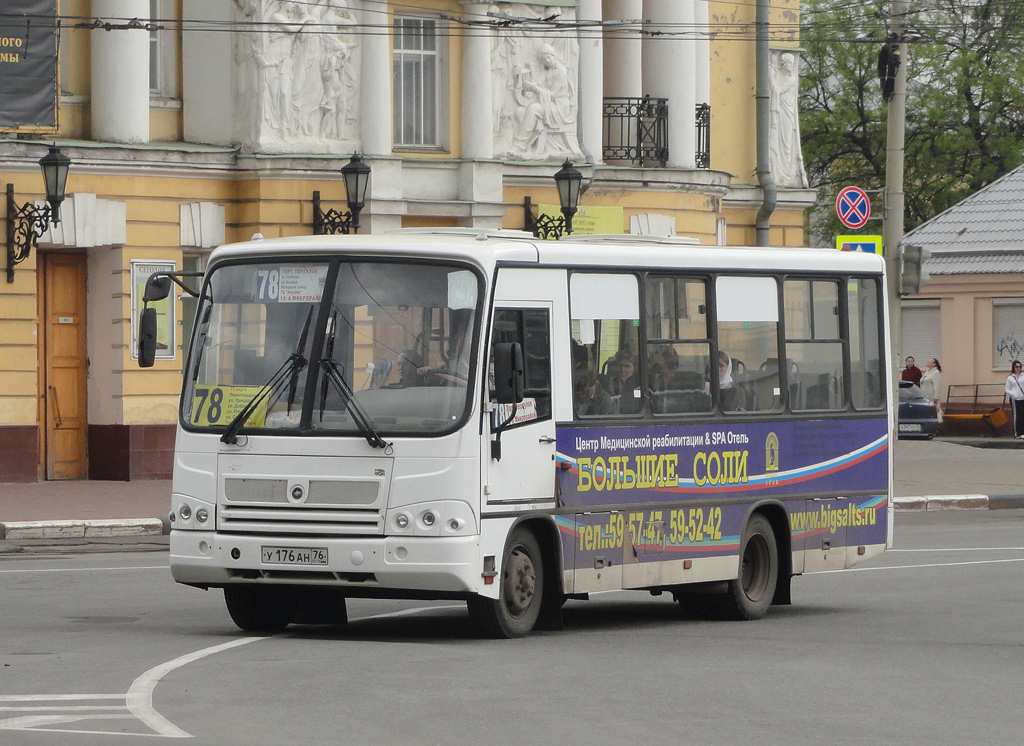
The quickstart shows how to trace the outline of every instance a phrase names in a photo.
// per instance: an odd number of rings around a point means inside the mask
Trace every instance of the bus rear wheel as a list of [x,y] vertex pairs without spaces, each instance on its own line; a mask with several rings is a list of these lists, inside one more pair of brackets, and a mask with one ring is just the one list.
[[502,560],[498,600],[478,596],[468,600],[467,604],[471,619],[482,634],[488,637],[508,639],[525,636],[532,631],[539,617],[542,602],[544,578],[540,547],[533,533],[527,529],[517,528],[510,534]]
[[741,548],[741,563],[738,577],[728,583],[726,594],[720,598],[722,617],[735,620],[755,620],[763,617],[771,605],[775,593],[779,572],[778,550],[774,533],[769,522],[763,515],[755,514],[748,519]]
[[294,588],[271,586],[232,585],[224,588],[226,606],[233,621],[240,629],[251,632],[266,633],[279,632],[286,628],[295,615],[299,599],[299,593]]

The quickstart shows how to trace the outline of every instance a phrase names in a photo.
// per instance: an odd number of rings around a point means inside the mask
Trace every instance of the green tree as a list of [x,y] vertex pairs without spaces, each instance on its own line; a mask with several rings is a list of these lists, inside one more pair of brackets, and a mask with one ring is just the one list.
[[[1024,55],[1019,51],[1024,40],[1024,2],[1020,0],[911,0],[907,26],[920,39],[903,45],[902,63],[907,66],[908,84],[905,156],[905,226],[908,230],[953,205],[1022,163],[1024,150]],[[804,48],[801,87],[801,124],[804,156],[810,182],[819,192],[819,204],[814,217],[816,235],[833,235],[844,230],[833,212],[837,189],[853,184],[869,189],[884,189],[886,169],[886,104],[881,95],[877,66],[880,48],[889,35],[887,24],[891,4],[886,0],[853,3],[848,0],[807,0],[803,10],[801,35]],[[880,215],[880,196],[873,201]]]

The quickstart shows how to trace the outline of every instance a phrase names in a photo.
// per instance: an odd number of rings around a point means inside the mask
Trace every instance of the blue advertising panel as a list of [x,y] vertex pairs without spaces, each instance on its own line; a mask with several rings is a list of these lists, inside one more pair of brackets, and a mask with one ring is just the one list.
[[737,554],[741,529],[752,502],[767,498],[781,502],[788,514],[794,549],[815,546],[814,537],[832,535],[835,547],[886,543],[888,479],[888,428],[886,418],[658,426],[602,427],[558,426],[557,435],[560,513],[557,520],[564,541],[566,566],[591,567],[596,556],[619,562]]

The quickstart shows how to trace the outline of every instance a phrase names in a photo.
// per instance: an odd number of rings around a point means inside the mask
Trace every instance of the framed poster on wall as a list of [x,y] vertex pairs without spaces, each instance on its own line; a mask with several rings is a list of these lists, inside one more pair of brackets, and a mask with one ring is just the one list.
[[[175,261],[159,261],[131,260],[131,359],[138,359],[138,333],[139,315],[143,307],[142,301],[146,282],[152,273],[176,271]],[[156,359],[161,360],[173,360],[176,356],[175,321],[176,295],[173,291],[163,300],[152,302],[148,305],[157,310],[158,325]]]

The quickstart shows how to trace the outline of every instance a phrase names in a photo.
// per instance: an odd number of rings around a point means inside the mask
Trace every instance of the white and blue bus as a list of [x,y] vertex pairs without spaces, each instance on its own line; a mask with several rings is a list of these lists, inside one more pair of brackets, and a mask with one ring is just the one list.
[[[170,559],[174,580],[194,587],[223,589],[231,617],[242,630],[275,631],[295,623],[343,623],[347,597],[463,599],[476,625],[488,636],[513,637],[560,626],[564,600],[624,589],[671,594],[688,612],[756,620],[773,604],[789,604],[792,578],[804,573],[845,568],[877,555],[891,544],[891,422],[884,270],[880,256],[822,250],[708,247],[677,239],[589,236],[542,242],[518,231],[414,230],[372,236],[314,236],[238,243],[213,251],[201,288],[181,399],[175,451]],[[141,362],[151,356],[153,312],[144,310]],[[154,275],[147,298],[166,294],[170,281]]]

